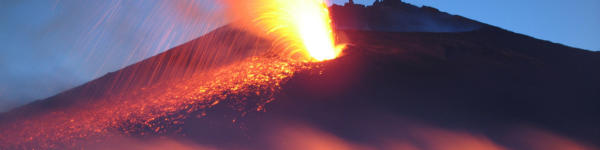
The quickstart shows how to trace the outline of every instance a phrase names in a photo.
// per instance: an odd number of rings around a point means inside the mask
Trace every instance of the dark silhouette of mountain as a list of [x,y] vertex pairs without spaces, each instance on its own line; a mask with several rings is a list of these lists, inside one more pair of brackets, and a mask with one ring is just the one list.
[[[193,112],[183,112],[162,117],[167,118],[181,115],[200,116],[183,119],[184,125],[178,125],[176,134],[158,134],[145,136],[168,136],[198,144],[235,149],[281,149],[281,147],[271,147],[269,142],[284,143],[289,134],[279,135],[273,138],[268,135],[282,124],[308,124],[329,134],[314,137],[327,137],[331,134],[347,141],[380,149],[385,147],[373,143],[394,139],[415,140],[413,136],[420,137],[431,134],[449,141],[459,136],[445,136],[447,132],[414,132],[410,129],[422,131],[422,123],[441,128],[479,134],[502,147],[512,149],[541,149],[530,144],[543,142],[554,143],[538,136],[530,137],[542,141],[520,143],[515,137],[507,134],[512,128],[524,125],[550,131],[571,140],[587,144],[597,144],[600,139],[600,86],[600,53],[565,46],[515,33],[457,16],[448,15],[429,7],[418,8],[404,3],[395,5],[357,6],[332,6],[332,16],[339,29],[337,33],[348,46],[341,57],[331,61],[321,62],[317,68],[298,72],[282,85],[273,102],[266,105],[266,112],[251,111],[241,112],[231,108],[231,103],[239,99],[229,98],[210,108]],[[259,53],[247,49],[262,49],[270,45],[267,41],[240,30],[225,26],[197,39],[63,93],[16,109],[3,115],[3,124],[86,104],[98,97],[130,92],[139,88],[156,84],[163,80],[186,80],[198,72],[225,65]],[[303,137],[312,137],[312,130],[292,125],[292,130],[298,130]],[[417,149],[438,149],[433,144],[416,140]],[[466,147],[492,149],[494,144],[483,146],[469,140]],[[325,143],[317,143],[323,146],[337,142],[336,138],[315,138]],[[517,137],[529,137],[518,131]],[[250,103],[260,98],[248,97]],[[225,53],[219,49],[233,49]]]
[[375,1],[373,5],[367,6],[357,4],[349,3],[343,6],[335,5],[331,6],[331,14],[335,20],[336,27],[340,29],[355,29],[377,31],[400,32],[463,32],[476,30],[486,25],[463,17],[441,12],[435,8],[426,6],[418,7],[396,0],[385,0],[383,1]]

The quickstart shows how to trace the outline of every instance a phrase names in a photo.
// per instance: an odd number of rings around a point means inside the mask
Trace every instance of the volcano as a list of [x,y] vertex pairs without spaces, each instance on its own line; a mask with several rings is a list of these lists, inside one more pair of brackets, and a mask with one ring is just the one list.
[[600,139],[600,69],[600,53],[570,47],[530,37],[458,16],[451,15],[430,7],[417,7],[403,3],[368,6],[351,4],[330,7],[339,40],[349,44],[339,58],[316,63],[284,62],[266,51],[271,44],[267,40],[231,26],[224,26],[197,39],[52,97],[17,108],[1,115],[0,149],[262,149],[419,149],[428,150],[473,149],[593,149]]

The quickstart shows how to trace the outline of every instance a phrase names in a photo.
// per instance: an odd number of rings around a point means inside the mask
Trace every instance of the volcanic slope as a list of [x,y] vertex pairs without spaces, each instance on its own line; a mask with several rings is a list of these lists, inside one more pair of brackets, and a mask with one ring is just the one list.
[[[493,27],[485,27],[475,31],[459,33],[410,33],[339,30],[348,40],[349,45],[340,58],[322,63],[320,67],[299,72],[283,85],[273,102],[266,105],[266,112],[252,114],[239,119],[224,105],[208,111],[207,118],[189,120],[183,130],[190,138],[200,143],[225,147],[234,143],[247,147],[258,142],[255,137],[271,132],[279,122],[299,122],[309,124],[343,138],[360,143],[370,143],[374,139],[391,134],[410,134],[406,132],[396,133],[396,129],[412,125],[411,120],[448,129],[479,133],[510,149],[528,149],[529,145],[519,145],[514,136],[526,137],[520,134],[510,136],[508,132],[524,127],[533,127],[549,131],[583,143],[594,144],[600,140],[600,120],[596,118],[600,113],[600,78],[600,70],[596,69],[600,64],[600,53],[573,48],[532,38]],[[230,122],[241,119],[242,125]],[[540,138],[541,143],[552,142]],[[544,149],[538,147],[530,149]],[[461,145],[469,147],[474,145]]]

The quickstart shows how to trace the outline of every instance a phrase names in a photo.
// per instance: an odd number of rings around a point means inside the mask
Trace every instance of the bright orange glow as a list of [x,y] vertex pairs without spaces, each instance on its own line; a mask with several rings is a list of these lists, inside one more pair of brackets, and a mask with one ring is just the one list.
[[305,56],[309,56],[311,60],[322,61],[336,58],[341,53],[343,46],[335,46],[334,34],[332,30],[332,26],[328,8],[323,0],[269,0],[264,2],[258,9],[258,16],[253,21],[254,23],[267,32],[267,34],[275,36],[279,44],[284,45],[284,49],[291,49],[291,55],[295,55],[299,51]]
[[310,1],[304,1],[295,9],[292,8],[293,11],[292,14],[294,25],[296,25],[299,33],[304,43],[305,48],[311,56],[317,60],[325,60],[332,59],[336,57],[338,53],[334,46],[333,33],[331,27],[331,21],[329,17],[329,13],[327,8],[325,4],[321,1],[315,0]]

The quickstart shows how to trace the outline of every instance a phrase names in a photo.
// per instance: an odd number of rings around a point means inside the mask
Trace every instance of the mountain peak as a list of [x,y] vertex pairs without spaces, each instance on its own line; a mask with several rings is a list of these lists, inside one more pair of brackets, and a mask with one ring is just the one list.
[[351,3],[347,3],[343,6],[335,5],[331,6],[331,14],[335,22],[336,27],[340,29],[369,30],[374,31],[408,32],[463,32],[475,30],[487,25],[482,23],[459,16],[449,14],[432,7],[426,6],[419,7],[397,0],[388,0],[384,1],[376,1],[373,5],[367,6]]

